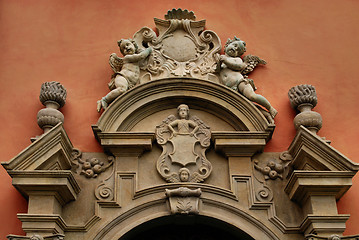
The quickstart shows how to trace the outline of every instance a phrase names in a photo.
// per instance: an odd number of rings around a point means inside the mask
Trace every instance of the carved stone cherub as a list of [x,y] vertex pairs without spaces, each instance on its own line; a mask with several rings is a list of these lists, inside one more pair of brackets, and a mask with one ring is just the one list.
[[[189,115],[189,107],[185,104],[180,104],[177,109],[179,118],[181,118],[171,122],[168,126],[168,127],[172,132],[174,137],[178,134],[188,134],[191,136],[195,135],[194,134],[199,128],[198,124],[193,121],[188,119]],[[177,126],[177,131],[175,131],[173,127],[174,127]],[[194,130],[190,131],[190,127],[194,128],[192,129]]]
[[258,64],[266,64],[265,61],[256,56],[248,55],[242,58],[241,57],[246,51],[246,43],[235,36],[234,39],[228,39],[225,45],[225,50],[224,48],[225,55],[215,55],[218,63],[217,68],[220,72],[220,76],[223,84],[233,89],[238,91],[250,100],[254,102],[259,104],[268,110],[272,117],[274,118],[277,113],[277,110],[273,108],[267,99],[260,95],[255,93],[256,88],[252,80],[247,78],[246,74],[251,73]]
[[106,109],[109,104],[115,99],[130,88],[137,84],[139,82],[140,72],[140,61],[144,60],[151,54],[152,50],[150,47],[139,53],[138,47],[135,41],[131,39],[123,39],[117,42],[120,50],[124,57],[122,58],[118,57],[115,53],[111,53],[109,61],[110,65],[114,72],[114,74],[109,84],[110,92],[105,96],[101,99],[97,101],[97,111],[100,112],[101,108]]

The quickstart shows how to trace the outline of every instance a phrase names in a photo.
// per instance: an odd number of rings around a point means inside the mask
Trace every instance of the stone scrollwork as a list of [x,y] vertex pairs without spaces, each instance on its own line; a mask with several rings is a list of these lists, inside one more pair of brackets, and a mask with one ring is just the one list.
[[177,109],[178,111],[179,119],[177,119],[172,115],[168,116],[162,123],[156,127],[156,136],[157,142],[163,147],[163,151],[157,162],[157,169],[160,175],[168,182],[203,182],[210,174],[212,170],[212,166],[205,156],[205,150],[209,147],[211,135],[210,128],[201,120],[195,116],[189,119],[189,109],[187,105],[181,104]]
[[74,172],[76,172],[79,166],[79,161],[82,157],[82,151],[76,148],[73,148],[71,154],[71,161],[72,169],[70,169]]
[[180,187],[180,188],[172,190],[166,189],[166,195],[169,199],[171,213],[174,214],[198,214],[199,212],[199,198],[201,194],[201,190],[200,188],[193,190],[189,189],[185,187]]
[[99,200],[112,200],[114,196],[113,189],[105,184],[106,183],[102,183],[98,186],[97,187],[95,193],[96,198]]
[[186,10],[174,9],[167,13],[164,20],[155,18],[155,23],[160,35],[157,37],[153,30],[147,27],[142,28],[134,35],[134,39],[139,46],[147,46],[153,49],[152,53],[149,57],[146,65],[141,68],[148,73],[142,75],[142,81],[159,79],[169,77],[195,77],[201,79],[209,80],[218,79],[214,74],[216,67],[216,62],[213,56],[220,51],[221,47],[220,40],[214,32],[208,30],[204,30],[205,25],[205,21],[196,21],[194,13]]
[[[113,168],[111,173],[106,179],[102,180],[100,184],[96,187],[95,192],[95,196],[97,200],[108,202],[114,200],[114,184],[113,180],[115,172],[114,168]],[[109,162],[110,160],[113,165],[115,158],[111,156],[109,156]]]
[[261,202],[268,202],[272,201],[273,197],[273,194],[269,187],[265,185],[264,185],[260,187],[262,188],[257,189],[255,193],[256,200],[260,201]]
[[194,13],[187,10],[173,9],[167,13],[164,20],[155,18],[154,20],[159,33],[158,37],[150,27],[144,27],[135,33],[132,39],[123,39],[117,42],[123,57],[119,57],[114,52],[110,56],[109,63],[114,72],[110,83],[108,84],[111,91],[108,94],[97,101],[97,112],[107,108],[110,103],[129,89],[139,84],[153,80],[174,77],[189,77],[219,82],[216,74],[217,62],[214,55],[220,51],[221,47],[220,39],[214,31],[205,30],[205,20],[197,21]]

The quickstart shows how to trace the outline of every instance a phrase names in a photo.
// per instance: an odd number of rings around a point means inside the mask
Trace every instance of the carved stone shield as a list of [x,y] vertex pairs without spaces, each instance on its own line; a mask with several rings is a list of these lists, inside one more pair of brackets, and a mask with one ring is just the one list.
[[178,125],[179,120],[173,115],[169,115],[161,124],[156,127],[156,135],[157,143],[161,145],[163,149],[163,151],[160,157],[157,161],[157,169],[160,175],[168,182],[203,182],[210,174],[212,170],[212,166],[205,156],[205,150],[209,147],[211,134],[210,129],[202,120],[195,116],[188,120],[181,120],[184,122],[188,121],[188,133],[177,133],[173,126]]

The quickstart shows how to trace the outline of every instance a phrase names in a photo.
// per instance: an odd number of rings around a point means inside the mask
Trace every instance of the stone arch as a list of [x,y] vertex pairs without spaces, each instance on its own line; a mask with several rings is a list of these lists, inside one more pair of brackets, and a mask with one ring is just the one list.
[[[280,240],[280,238],[267,226],[262,222],[251,215],[239,209],[227,204],[213,200],[207,199],[203,199],[204,210],[198,215],[185,215],[181,217],[188,217],[188,221],[199,220],[205,220],[205,225],[208,227],[215,225],[216,223],[220,225],[218,229],[223,231],[227,230],[229,235],[238,236],[242,236],[241,240],[263,239],[264,240]],[[96,233],[94,240],[131,240],[132,236],[136,235],[136,232],[148,229],[150,228],[152,223],[155,223],[155,227],[159,227],[162,224],[169,224],[182,215],[170,215],[166,206],[164,199],[159,199],[139,205],[130,209],[124,213],[116,217]],[[180,219],[179,224],[183,223],[187,219]],[[167,219],[169,221],[163,221]]]
[[218,117],[232,125],[233,128],[238,131],[273,131],[274,125],[269,123],[268,121],[254,104],[238,93],[217,83],[191,78],[179,79],[171,78],[152,81],[138,86],[128,91],[118,98],[104,111],[97,124],[97,128],[103,132],[114,132],[119,131],[124,132],[128,132],[141,120],[150,115],[163,110],[176,108],[181,103],[189,104],[191,109],[204,110]]
[[123,240],[146,239],[150,240],[154,239],[159,240],[186,240],[190,239],[203,240],[225,239],[240,240],[253,240],[255,239],[245,232],[237,228],[232,225],[217,219],[210,217],[198,215],[172,215],[158,218],[148,221],[136,227],[128,232],[118,240]]

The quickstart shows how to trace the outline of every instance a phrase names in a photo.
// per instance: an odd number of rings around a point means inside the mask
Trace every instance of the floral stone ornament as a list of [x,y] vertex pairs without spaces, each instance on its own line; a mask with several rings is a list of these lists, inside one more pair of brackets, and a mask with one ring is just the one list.
[[187,105],[182,104],[177,107],[178,115],[178,119],[173,115],[168,116],[162,123],[156,127],[156,134],[157,142],[163,147],[163,151],[157,162],[157,169],[161,176],[168,182],[203,182],[210,174],[212,170],[212,166],[205,156],[205,150],[209,147],[211,134],[210,129],[202,120],[195,116],[189,119],[189,109]]

